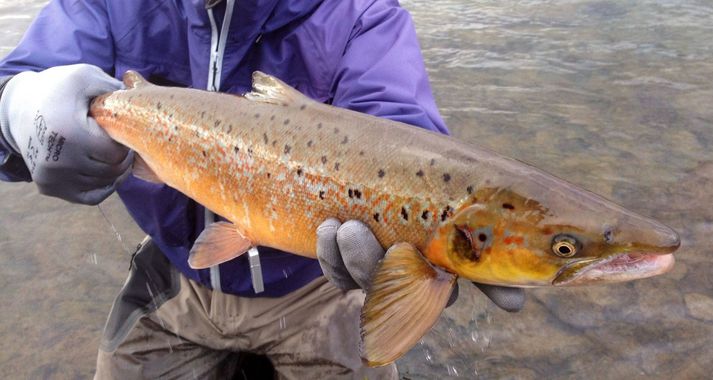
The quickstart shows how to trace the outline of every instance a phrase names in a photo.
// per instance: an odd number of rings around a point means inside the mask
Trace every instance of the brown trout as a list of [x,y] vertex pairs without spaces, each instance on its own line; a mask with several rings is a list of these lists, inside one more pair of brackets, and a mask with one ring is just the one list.
[[316,229],[327,217],[365,222],[388,251],[373,276],[362,313],[362,356],[372,366],[387,364],[402,356],[431,328],[445,306],[458,276],[480,283],[520,287],[574,285],[632,280],[664,273],[672,267],[680,239],[673,230],[535,168],[445,136],[403,124],[315,102],[275,78],[259,72],[253,74],[253,91],[241,96],[151,85],[135,72],[124,74],[126,89],[103,95],[93,100],[90,113],[112,138],[135,151],[139,157],[135,165],[136,176],[166,183],[229,220],[209,226],[197,240],[188,261],[195,268],[204,268],[239,256],[255,245],[268,246],[308,257],[316,257]]

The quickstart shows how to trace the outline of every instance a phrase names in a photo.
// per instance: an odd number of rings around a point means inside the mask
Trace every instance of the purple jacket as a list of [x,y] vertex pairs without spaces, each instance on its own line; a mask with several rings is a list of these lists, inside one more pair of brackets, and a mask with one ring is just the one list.
[[[136,70],[155,83],[207,89],[209,80],[221,92],[243,93],[250,89],[251,72],[258,70],[277,76],[311,98],[337,106],[392,119],[428,129],[448,133],[434,103],[411,18],[394,0],[238,0],[229,19],[228,34],[221,33],[225,13],[230,13],[225,1],[212,9],[213,26],[203,0],[53,0],[37,17],[18,46],[0,62],[0,78],[26,70],[39,71],[49,67],[77,63],[91,63],[119,78],[128,69]],[[172,188],[148,183],[131,177],[118,188],[119,195],[140,227],[151,236],[173,264],[186,276],[211,288],[211,270],[191,270],[187,264],[188,251],[203,227],[204,211],[202,207]],[[280,296],[300,287],[322,274],[317,261],[260,246],[265,288],[261,296]],[[223,292],[254,297],[246,256],[220,265],[218,283],[213,273],[213,285],[219,284]],[[0,178],[10,181],[31,180],[20,159],[0,146]]]

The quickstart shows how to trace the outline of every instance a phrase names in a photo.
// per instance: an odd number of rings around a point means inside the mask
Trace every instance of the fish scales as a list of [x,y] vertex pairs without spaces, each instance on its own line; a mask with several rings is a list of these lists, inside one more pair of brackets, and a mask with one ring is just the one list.
[[438,135],[386,120],[319,104],[306,98],[283,104],[260,103],[241,97],[186,89],[180,90],[147,85],[104,100],[99,107],[93,107],[94,116],[114,139],[134,150],[146,160],[163,181],[238,225],[254,242],[311,257],[315,255],[317,226],[327,218],[358,219],[370,226],[381,243],[387,247],[406,238],[422,250],[435,229],[469,194],[468,188],[476,183],[466,171],[471,172],[454,153],[463,153],[444,146],[453,142],[440,140]]

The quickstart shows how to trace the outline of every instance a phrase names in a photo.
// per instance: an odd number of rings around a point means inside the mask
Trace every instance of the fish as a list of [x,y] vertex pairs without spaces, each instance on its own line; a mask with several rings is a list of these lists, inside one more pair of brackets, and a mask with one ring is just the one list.
[[267,246],[315,259],[317,226],[329,218],[361,221],[368,226],[387,252],[372,275],[361,314],[361,356],[370,367],[390,364],[406,353],[431,329],[445,307],[459,277],[478,283],[514,287],[571,286],[634,280],[665,273],[674,266],[673,252],[681,245],[677,232],[656,220],[634,213],[608,200],[525,163],[447,136],[394,121],[316,102],[275,77],[254,71],[252,90],[243,96],[153,85],[131,70],[123,77],[125,89],[97,96],[91,103],[90,114],[111,138],[135,151],[134,175],[145,180],[169,185],[227,219],[208,226],[197,239],[188,258],[192,268],[206,268],[234,258],[257,246]]

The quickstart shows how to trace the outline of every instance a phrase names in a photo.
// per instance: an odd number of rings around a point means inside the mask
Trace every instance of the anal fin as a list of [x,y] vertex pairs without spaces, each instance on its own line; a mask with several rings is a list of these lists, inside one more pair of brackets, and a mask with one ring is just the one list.
[[191,268],[196,269],[204,269],[228,261],[245,253],[253,246],[252,242],[241,233],[234,224],[226,222],[218,222],[210,225],[202,232],[196,240],[190,252],[188,261]]
[[390,248],[374,274],[372,286],[368,289],[361,317],[362,357],[369,366],[379,366],[388,364],[396,360],[410,350],[430,329],[434,325],[448,301],[457,277],[432,266],[412,244],[399,242]]

